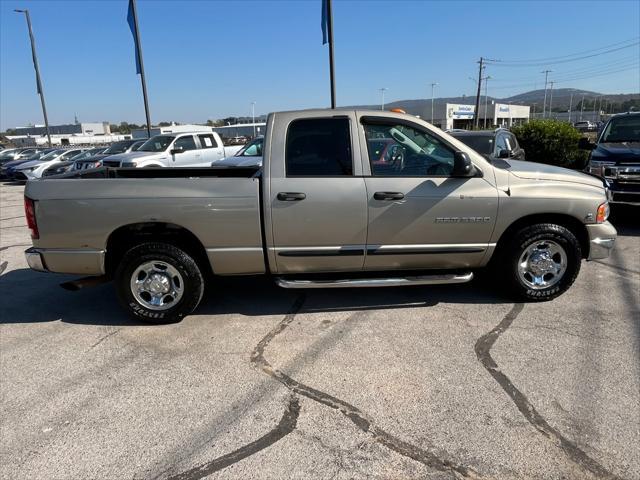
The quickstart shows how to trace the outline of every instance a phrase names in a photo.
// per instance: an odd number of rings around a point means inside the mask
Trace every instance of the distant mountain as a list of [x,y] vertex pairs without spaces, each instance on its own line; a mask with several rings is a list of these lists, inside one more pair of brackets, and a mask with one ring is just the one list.
[[[573,94],[572,108],[576,108],[584,97],[585,101],[585,109],[593,107],[593,101],[597,97],[599,106],[601,94],[603,103],[621,104],[633,100],[640,102],[640,93],[634,94],[603,94],[596,92],[577,89],[565,88],[547,91],[547,107],[551,102],[552,110],[568,110]],[[539,89],[504,98],[488,96],[488,102],[521,104],[533,107],[535,103],[537,111],[541,111],[544,100],[544,89]],[[431,110],[431,99],[412,99],[410,100],[401,100],[385,103],[385,109],[399,108],[413,115],[418,115],[422,118],[429,118]],[[475,104],[475,96],[435,98],[434,105],[439,105],[447,103]],[[380,109],[380,104],[375,105],[367,105],[353,106],[353,108],[364,108]],[[485,97],[481,95],[481,102],[484,103]]]

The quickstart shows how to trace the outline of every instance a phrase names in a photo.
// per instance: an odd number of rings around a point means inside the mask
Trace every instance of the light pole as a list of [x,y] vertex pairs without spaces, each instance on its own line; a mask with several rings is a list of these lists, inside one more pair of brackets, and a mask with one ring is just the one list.
[[569,118],[568,120],[571,125],[572,108],[572,104],[573,98],[574,93],[572,92],[570,97],[569,114]]
[[434,87],[440,84],[433,82],[435,83],[431,83],[431,122],[433,125],[434,115]]
[[384,87],[379,89],[380,93],[381,91],[381,110],[384,110],[385,100],[385,91],[388,90],[388,89]]
[[253,136],[255,139],[256,135],[255,116],[255,106],[256,102],[254,100],[252,103],[251,101],[252,109],[252,116],[253,132]]
[[52,147],[51,139],[45,101],[39,69],[39,66],[36,52],[35,41],[32,29],[29,12],[28,10],[15,9],[14,11],[18,13],[24,13],[25,15],[28,27],[31,45],[33,62],[36,75],[37,92],[40,96],[44,119],[46,132],[48,140],[49,147]]
[[580,121],[582,121],[583,117],[583,110],[584,106],[585,94],[583,94],[581,103],[580,116]]
[[553,87],[554,83],[552,80],[550,83],[550,94],[549,113],[549,117],[552,118],[552,107],[553,91]]

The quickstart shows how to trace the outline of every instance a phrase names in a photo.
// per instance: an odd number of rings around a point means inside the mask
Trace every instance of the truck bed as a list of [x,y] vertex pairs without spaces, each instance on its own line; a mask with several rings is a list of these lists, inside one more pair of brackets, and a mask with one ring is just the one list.
[[203,247],[215,271],[221,274],[256,274],[265,272],[261,227],[259,168],[180,168],[110,169],[104,168],[93,171],[73,172],[67,177],[28,182],[24,194],[34,200],[40,237],[34,240],[34,247],[42,249],[45,262],[50,271],[96,275],[104,273],[104,260],[109,248],[109,238],[116,231],[143,225],[164,225],[172,229],[183,229],[194,235]]

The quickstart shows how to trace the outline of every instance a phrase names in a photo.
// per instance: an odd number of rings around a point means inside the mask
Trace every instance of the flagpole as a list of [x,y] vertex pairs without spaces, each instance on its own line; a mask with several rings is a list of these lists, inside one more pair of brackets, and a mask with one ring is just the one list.
[[143,59],[140,37],[139,33],[137,11],[136,0],[130,0],[131,2],[133,17],[135,28],[135,39],[138,56],[140,71],[143,94],[145,110],[148,138],[151,138],[151,123],[148,102],[146,82],[144,70]]
[[333,29],[332,6],[332,0],[327,0],[328,29],[329,56],[330,70],[331,101],[331,108],[336,109],[335,81],[334,62],[334,52]]

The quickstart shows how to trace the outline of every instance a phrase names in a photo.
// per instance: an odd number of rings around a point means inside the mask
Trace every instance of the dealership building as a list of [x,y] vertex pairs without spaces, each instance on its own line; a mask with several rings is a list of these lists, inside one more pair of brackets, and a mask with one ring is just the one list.
[[[493,102],[486,105],[481,104],[479,110],[479,124],[481,128],[507,127],[529,121],[530,111],[530,106],[495,103]],[[457,129],[470,129],[474,126],[475,110],[475,105],[446,103],[444,104],[434,105],[433,124],[438,127],[444,130]],[[429,121],[429,117],[425,117],[425,120]]]

